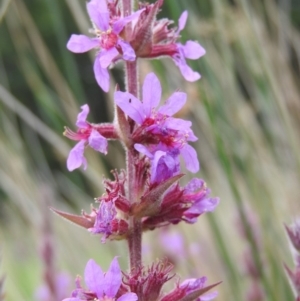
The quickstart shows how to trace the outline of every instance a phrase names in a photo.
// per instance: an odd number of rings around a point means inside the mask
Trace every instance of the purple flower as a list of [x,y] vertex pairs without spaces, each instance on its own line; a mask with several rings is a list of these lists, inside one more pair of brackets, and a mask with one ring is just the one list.
[[101,241],[105,244],[106,239],[110,237],[111,239],[116,238],[120,239],[124,235],[128,232],[128,222],[123,219],[118,217],[116,208],[114,202],[106,202],[102,200],[100,203],[98,210],[96,210],[96,218],[93,227],[88,229],[91,233],[95,234],[99,234],[99,233],[103,234]]
[[151,170],[150,172],[151,176],[150,180],[151,184],[160,183],[180,173],[180,164],[178,156],[179,152],[175,150],[172,155],[170,152],[159,150],[164,148],[164,146],[159,144],[152,149],[151,150],[140,144],[135,144],[135,149],[149,158],[151,162]]
[[[176,113],[182,108],[186,101],[186,94],[182,92],[176,92],[171,95],[164,105],[157,109],[157,107],[160,101],[162,92],[160,82],[154,73],[151,73],[146,76],[143,87],[143,101],[138,100],[135,96],[127,92],[115,91],[115,102],[122,110],[127,115],[136,122],[137,126],[132,136],[135,143],[149,146],[150,145],[156,146],[156,151],[161,150],[168,153],[173,154],[177,152],[182,155],[188,170],[196,173],[199,169],[199,164],[196,152],[187,142],[197,140],[191,128],[192,122],[172,117],[170,117]],[[153,154],[150,146],[149,152]],[[140,146],[136,147],[141,150]],[[142,152],[145,154],[145,150]]]
[[194,177],[186,186],[182,188],[177,184],[175,184],[166,192],[161,201],[159,209],[151,217],[150,215],[143,220],[143,227],[146,229],[152,229],[172,224],[176,224],[182,221],[192,224],[196,222],[198,217],[204,213],[213,211],[219,203],[219,198],[213,198],[209,197],[210,191],[203,180],[195,178]]
[[168,27],[173,24],[173,20],[163,19],[156,19],[159,9],[163,2],[159,0],[152,4],[146,5],[146,10],[140,17],[135,28],[135,36],[132,40],[132,44],[137,56],[143,58],[157,58],[167,56],[171,57],[180,70],[185,79],[191,82],[198,80],[201,77],[199,73],[192,70],[187,64],[186,59],[190,59],[195,60],[200,58],[206,53],[204,48],[197,41],[188,41],[184,44],[176,42],[180,39],[180,33],[185,27],[188,17],[188,12],[184,11],[179,18],[177,30],[173,28]]
[[[184,45],[180,43],[176,43],[178,52],[172,56],[173,60],[180,70],[182,74],[187,81],[193,82],[197,80],[201,77],[199,73],[192,70],[186,63],[186,59],[190,59],[194,60],[198,59],[204,55],[205,55],[206,51],[201,45],[194,41],[187,41]],[[178,29],[177,34],[179,34],[181,30],[185,27],[188,16],[188,12],[184,11],[181,15],[178,22]]]
[[175,301],[184,300],[205,301],[209,301],[214,299],[218,294],[217,292],[212,292],[206,293],[207,291],[208,290],[214,287],[220,283],[217,283],[212,285],[206,286],[207,279],[206,277],[202,277],[200,278],[193,278],[185,280],[172,291],[161,299],[161,301]]
[[122,58],[128,61],[134,61],[136,57],[135,52],[129,43],[119,36],[126,24],[138,18],[143,9],[138,11],[129,16],[123,18],[116,14],[116,9],[109,9],[114,3],[109,3],[105,0],[92,0],[87,3],[87,10],[94,27],[95,38],[91,38],[84,35],[72,35],[67,44],[67,48],[74,53],[83,53],[95,48],[100,50],[96,56],[94,64],[94,71],[97,82],[102,89],[107,93],[109,89],[109,73],[107,69],[111,63],[116,61]]
[[[187,296],[195,291],[205,288],[205,285],[207,281],[207,279],[206,277],[202,277],[200,278],[196,278],[188,279],[182,282],[179,288],[185,290],[185,293]],[[197,298],[195,301],[208,301],[214,299],[218,294],[218,292],[214,291],[216,292],[211,292],[202,296]]]
[[189,223],[195,223],[200,215],[206,212],[210,212],[214,210],[219,203],[219,198],[213,198],[209,197],[210,191],[207,187],[205,182],[202,179],[194,178],[185,186],[183,194],[183,198],[186,203],[191,202],[191,207],[186,210],[183,215],[185,220]]
[[69,171],[73,171],[74,169],[79,168],[82,164],[85,170],[87,166],[87,162],[84,156],[84,149],[87,144],[95,150],[102,153],[107,154],[107,139],[100,134],[91,124],[86,121],[87,116],[89,112],[89,106],[86,104],[81,107],[82,111],[78,114],[77,118],[76,125],[78,129],[76,133],[67,128],[64,133],[65,136],[72,140],[79,141],[73,148],[70,152],[67,161],[67,167]]
[[120,267],[118,263],[117,258],[114,258],[107,272],[103,273],[101,268],[96,263],[94,260],[90,259],[87,264],[85,269],[84,276],[85,282],[88,289],[83,289],[80,284],[80,282],[77,278],[76,285],[77,283],[77,289],[72,293],[72,297],[64,299],[63,301],[70,301],[91,300],[106,301],[110,300],[123,301],[136,301],[138,296],[134,293],[128,292],[119,297],[115,299],[118,292],[120,288],[122,281],[122,273]]
[[111,224],[114,219],[115,219],[117,212],[115,207],[113,203],[111,202],[104,202],[102,201],[99,206],[99,208],[97,212],[95,223],[93,227],[89,229],[89,231],[95,234],[101,233],[105,235],[103,237],[101,242],[105,242],[106,238],[110,236],[112,233]]

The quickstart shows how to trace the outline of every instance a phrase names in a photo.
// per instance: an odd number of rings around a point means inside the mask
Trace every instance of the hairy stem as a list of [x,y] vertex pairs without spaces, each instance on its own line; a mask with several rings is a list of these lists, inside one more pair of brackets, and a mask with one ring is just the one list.
[[[137,268],[141,265],[141,239],[142,234],[141,227],[141,220],[134,217],[131,217],[129,221],[130,233],[128,237],[129,254],[130,262],[130,270],[133,270]],[[132,148],[127,150],[127,168],[128,198],[131,203],[137,202],[138,195],[138,191],[136,175],[135,168],[135,160],[136,154],[135,150]]]
[[[142,262],[141,253],[141,245],[142,237],[141,224],[141,220],[134,217],[131,217],[129,221],[130,233],[128,237],[128,241],[130,264],[130,270],[132,271],[140,267]],[[132,204],[138,201],[138,189],[137,184],[138,182],[136,177],[135,164],[137,157],[137,153],[132,146],[126,150],[127,174],[127,183],[128,199]],[[132,62],[126,62],[125,67],[125,77],[127,89],[128,92],[137,97],[138,97],[138,86],[137,65],[137,61]],[[123,8],[123,15],[126,16],[132,14],[132,5],[131,0],[122,0]],[[126,28],[126,35],[131,33],[131,27]],[[130,123],[134,121],[129,120]],[[134,125],[131,123],[131,127]]]

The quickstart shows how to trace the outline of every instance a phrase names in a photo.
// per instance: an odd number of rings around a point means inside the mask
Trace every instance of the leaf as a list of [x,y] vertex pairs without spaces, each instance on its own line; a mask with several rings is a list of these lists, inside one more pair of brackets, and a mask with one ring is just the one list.
[[76,215],[68,213],[52,208],[50,208],[51,211],[73,223],[87,229],[93,227],[94,223],[94,217],[92,216],[87,216],[89,215],[84,216],[80,215]]

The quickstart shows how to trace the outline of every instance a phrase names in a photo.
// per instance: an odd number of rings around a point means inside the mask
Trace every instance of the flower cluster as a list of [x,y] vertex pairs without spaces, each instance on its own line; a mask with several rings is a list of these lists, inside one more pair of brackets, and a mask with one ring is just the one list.
[[116,116],[112,124],[94,124],[86,121],[90,110],[87,104],[82,106],[76,122],[76,133],[66,127],[65,136],[72,140],[78,141],[69,154],[66,167],[71,171],[82,166],[87,169],[87,161],[83,153],[87,146],[106,155],[109,140],[113,139],[121,142],[125,148],[127,164],[126,169],[119,172],[113,170],[114,180],[104,179],[105,194],[95,199],[97,206],[92,206],[90,213],[83,212],[80,216],[52,209],[57,214],[97,235],[101,235],[101,241],[124,239],[128,241],[130,261],[129,273],[122,273],[116,257],[114,258],[107,272],[103,273],[101,269],[93,260],[89,260],[85,268],[84,277],[86,288],[81,286],[80,277],[76,278],[76,288],[66,301],[92,300],[105,301],[133,301],[138,300],[175,301],[197,301],[214,299],[218,293],[206,293],[217,284],[206,286],[206,277],[187,279],[181,283],[177,280],[175,288],[167,294],[162,290],[165,283],[176,275],[171,273],[172,266],[165,260],[153,264],[148,268],[143,266],[141,256],[141,237],[143,232],[171,225],[175,225],[182,221],[193,225],[203,213],[214,211],[220,200],[210,196],[210,191],[203,180],[194,177],[186,186],[180,186],[179,181],[184,175],[181,171],[180,157],[184,161],[186,170],[196,174],[200,168],[196,151],[189,143],[197,141],[191,122],[175,117],[187,101],[187,94],[176,90],[165,102],[161,104],[162,88],[158,78],[153,72],[147,75],[143,83],[141,100],[138,96],[139,92],[131,87],[138,87],[134,74],[137,74],[136,59],[170,57],[178,67],[186,80],[193,81],[200,79],[200,74],[187,65],[186,59],[197,59],[205,54],[205,50],[196,41],[188,41],[184,44],[179,42],[180,33],[185,27],[189,13],[183,12],[179,19],[177,28],[171,26],[173,22],[167,19],[156,19],[164,0],[158,0],[154,3],[139,3],[138,10],[132,13],[131,0],[88,0],[87,10],[93,25],[91,32],[94,36],[72,35],[67,44],[69,50],[76,53],[82,53],[93,49],[97,50],[94,63],[94,73],[99,86],[107,93],[109,89],[109,68],[119,61],[126,61],[128,88],[125,92],[117,88],[114,94],[114,100]]
[[197,301],[206,300],[208,301],[216,298],[217,292],[205,293],[216,285],[206,286],[206,277],[195,279],[188,279],[180,284],[177,284],[175,289],[168,294],[162,295],[161,290],[165,283],[175,276],[170,274],[173,267],[166,261],[159,262],[154,264],[145,271],[141,268],[129,274],[125,274],[125,278],[122,282],[122,272],[118,263],[117,258],[114,258],[107,272],[103,273],[101,268],[94,260],[90,259],[85,267],[84,276],[85,283],[87,288],[82,288],[81,283],[81,278],[77,275],[76,282],[76,289],[72,292],[72,296],[63,300],[64,301],[96,300],[101,301],[108,301],[112,300],[119,301],[134,301],[138,300],[138,296],[134,293],[128,292],[128,288],[132,291],[142,291],[145,300],[170,301],[189,300],[195,300],[196,295]]
[[108,4],[106,0],[92,0],[87,3],[87,10],[93,25],[92,33],[96,36],[93,38],[83,35],[72,35],[67,44],[67,48],[74,53],[83,53],[95,48],[98,50],[94,63],[94,69],[95,77],[100,87],[107,93],[109,89],[109,73],[107,69],[111,64],[121,59],[128,61],[133,61],[137,58],[134,51],[127,39],[122,37],[122,31],[127,24],[137,19],[143,10],[140,10],[126,17],[121,17],[120,12],[116,5],[116,2],[109,1]]
[[[104,92],[108,92],[109,88],[109,73],[107,68],[120,60],[131,61],[135,61],[138,57],[143,58],[159,58],[165,56],[170,56],[180,70],[185,79],[192,82],[200,79],[200,74],[192,70],[186,63],[186,59],[196,60],[205,54],[205,50],[201,45],[194,41],[187,41],[184,45],[176,41],[180,38],[180,33],[185,27],[188,16],[187,11],[183,12],[178,21],[178,28],[168,28],[173,22],[165,19],[157,20],[156,16],[163,2],[160,0],[153,4],[140,4],[141,8],[137,11],[126,17],[122,17],[121,13],[116,1],[98,0],[90,0],[87,4],[87,10],[93,25],[92,33],[94,37],[73,34],[67,44],[67,48],[74,53],[83,53],[93,49],[97,50],[94,63],[94,72],[97,82]],[[124,29],[129,22],[131,25],[131,31],[125,31]]]
[[136,126],[132,134],[132,139],[135,149],[149,158],[152,163],[152,181],[156,179],[158,171],[162,168],[166,166],[165,173],[174,174],[178,173],[178,155],[181,154],[186,164],[187,169],[192,172],[197,172],[199,169],[199,164],[196,152],[188,143],[188,141],[196,141],[197,139],[190,127],[192,122],[172,117],[175,114],[182,108],[186,101],[186,94],[182,92],[175,92],[167,100],[163,106],[157,108],[160,102],[162,91],[160,83],[158,79],[154,73],[149,73],[145,79],[143,87],[143,97],[142,101],[138,100],[132,93],[117,91],[114,96],[116,105],[120,107],[125,114],[135,121]]

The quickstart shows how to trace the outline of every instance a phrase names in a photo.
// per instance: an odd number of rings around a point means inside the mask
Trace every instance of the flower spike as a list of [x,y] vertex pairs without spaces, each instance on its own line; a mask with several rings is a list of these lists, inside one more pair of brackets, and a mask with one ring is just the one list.
[[87,4],[87,10],[94,27],[92,31],[96,37],[92,38],[82,35],[72,34],[67,44],[67,49],[75,53],[83,53],[95,48],[98,50],[94,63],[94,71],[97,82],[104,92],[109,92],[109,73],[107,69],[110,65],[121,59],[128,61],[134,61],[136,57],[135,51],[127,40],[123,38],[121,32],[127,24],[137,19],[143,10],[140,10],[126,17],[121,17],[119,9],[114,2],[105,0],[90,0]]

